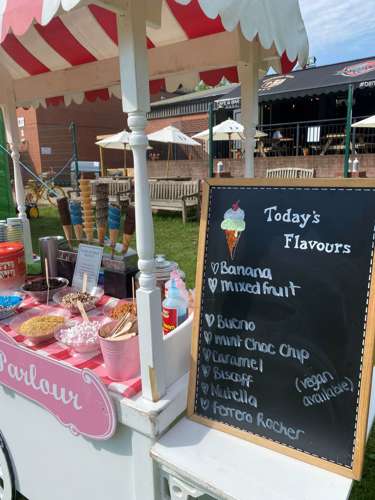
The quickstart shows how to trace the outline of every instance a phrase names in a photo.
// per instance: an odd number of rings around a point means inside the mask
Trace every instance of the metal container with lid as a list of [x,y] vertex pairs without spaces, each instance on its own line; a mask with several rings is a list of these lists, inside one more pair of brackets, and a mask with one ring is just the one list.
[[[170,275],[172,271],[179,270],[181,275],[182,279],[185,279],[185,273],[179,269],[179,266],[176,262],[167,260],[165,255],[159,254],[155,256],[155,268],[156,284],[161,290],[162,300],[165,296],[165,283],[170,279]],[[136,276],[137,289],[139,286],[139,280],[140,272]]]
[[57,258],[59,245],[64,242],[64,238],[61,236],[48,236],[46,237],[42,237],[38,239],[42,268],[42,272],[45,276],[45,259],[47,259],[48,265],[49,277],[58,277],[57,264]]

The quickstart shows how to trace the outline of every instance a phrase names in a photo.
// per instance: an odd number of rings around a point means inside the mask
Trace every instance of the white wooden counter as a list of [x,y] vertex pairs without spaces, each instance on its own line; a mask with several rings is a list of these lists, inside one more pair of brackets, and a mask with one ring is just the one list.
[[[75,436],[44,408],[12,390],[0,385],[0,430],[6,442],[15,476],[15,487],[29,500],[147,500],[160,500],[160,481],[157,468],[150,455],[150,449],[155,442],[186,409],[192,316],[163,341],[168,361],[167,392],[156,404],[143,398],[141,393],[128,399],[111,392],[118,419],[117,429],[113,437],[106,441],[94,441],[82,436]],[[0,499],[4,499],[0,484]],[[2,474],[0,463],[0,479]]]
[[[155,444],[151,450],[151,455],[159,465],[162,473],[163,499],[182,500],[200,497],[206,493],[216,499],[235,500],[348,500],[352,486],[352,481],[346,478],[304,463],[221,432],[209,428],[184,418]],[[375,419],[375,370],[370,408],[368,434]],[[167,488],[170,492],[170,497],[166,495]]]

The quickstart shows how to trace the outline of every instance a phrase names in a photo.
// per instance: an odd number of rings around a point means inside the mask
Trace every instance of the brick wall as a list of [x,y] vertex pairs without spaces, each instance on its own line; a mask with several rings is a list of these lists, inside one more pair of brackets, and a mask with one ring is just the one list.
[[[256,177],[265,177],[267,168],[297,167],[304,168],[315,168],[316,177],[342,177],[344,156],[340,155],[331,155],[329,156],[291,157],[279,157],[255,158],[255,173]],[[208,171],[208,160],[204,161],[172,161],[169,165],[169,177],[191,177],[194,179],[199,179],[207,177]],[[242,160],[235,160],[223,159],[224,167],[224,171],[231,172],[232,177],[242,177],[244,164]],[[368,177],[375,177],[375,155],[359,155],[360,165],[360,170],[365,170]],[[163,177],[166,175],[167,165],[167,161],[149,161],[148,165],[150,177]]]
[[32,108],[28,109],[21,108],[17,110],[17,117],[23,119],[24,126],[20,128],[21,147],[20,148],[21,160],[27,164],[32,166],[37,173],[41,173],[41,166],[40,149],[38,127],[36,114],[36,110]]
[[[106,102],[99,100],[93,103],[86,101],[80,105],[74,104],[67,106],[52,106],[45,109],[41,106],[37,109],[18,109],[17,115],[25,118],[24,139],[22,150],[22,158],[38,172],[52,170],[56,171],[60,170],[72,155],[72,142],[69,128],[70,122],[75,122],[77,127],[79,160],[99,161],[99,149],[95,144],[97,135],[112,134],[118,132],[126,127],[126,116],[122,111],[120,100],[113,98]],[[109,167],[122,167],[124,163],[124,152],[112,150],[104,150],[104,163]],[[41,148],[51,148],[53,154],[41,155]],[[129,162],[132,162],[131,155],[128,155]]]
[[[113,98],[105,102],[98,100],[93,103],[86,101],[79,105],[75,104],[66,107],[62,106],[46,108],[39,107],[37,111],[37,118],[39,129],[40,147],[46,146],[52,148],[53,152],[51,157],[42,157],[42,169],[47,169],[51,167],[55,170],[62,167],[72,154],[72,147],[71,136],[68,128],[70,123],[74,122],[77,127],[78,151],[79,159],[86,161],[99,161],[99,149],[95,144],[97,135],[112,134],[118,132],[126,127],[126,115],[122,112],[120,100]],[[104,154],[104,160],[107,166],[123,167],[123,155],[122,151],[106,150]]]

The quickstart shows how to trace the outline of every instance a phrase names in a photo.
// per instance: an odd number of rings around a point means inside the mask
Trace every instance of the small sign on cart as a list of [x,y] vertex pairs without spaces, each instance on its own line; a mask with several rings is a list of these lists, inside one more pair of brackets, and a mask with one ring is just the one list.
[[100,271],[103,253],[103,247],[95,246],[84,244],[80,244],[79,247],[78,252],[72,284],[73,288],[82,289],[84,276],[86,273],[87,277],[87,292],[90,293],[98,284],[99,273]]

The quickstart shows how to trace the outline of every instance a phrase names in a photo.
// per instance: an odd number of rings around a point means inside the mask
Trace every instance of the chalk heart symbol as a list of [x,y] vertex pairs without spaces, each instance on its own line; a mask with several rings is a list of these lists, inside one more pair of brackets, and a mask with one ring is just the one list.
[[209,278],[208,281],[209,287],[213,295],[215,293],[218,283],[218,279],[216,278]]
[[207,411],[209,408],[210,404],[209,400],[208,400],[204,398],[200,398],[201,406],[204,411]]
[[215,275],[216,275],[219,269],[219,263],[211,263],[211,267],[214,274]]
[[212,341],[212,332],[206,331],[204,331],[204,337],[207,344],[210,345]]
[[202,366],[203,375],[207,378],[210,375],[211,367],[203,365]]
[[215,318],[214,314],[207,314],[206,312],[205,317],[206,321],[209,327],[209,328],[214,324]]
[[210,349],[204,348],[203,349],[203,355],[205,359],[206,362],[210,362],[209,361],[211,357],[211,353],[212,354]]
[[209,388],[209,384],[205,383],[202,383],[201,385],[203,393],[206,395],[208,394]]

